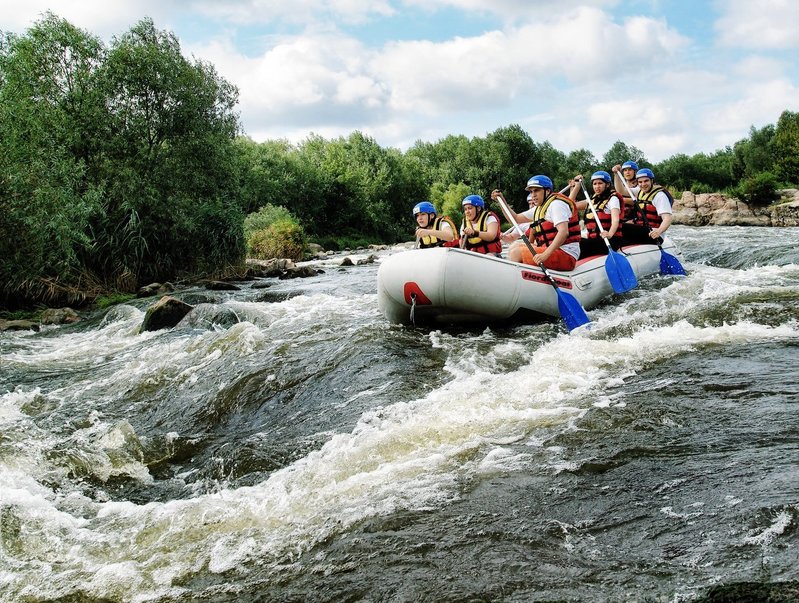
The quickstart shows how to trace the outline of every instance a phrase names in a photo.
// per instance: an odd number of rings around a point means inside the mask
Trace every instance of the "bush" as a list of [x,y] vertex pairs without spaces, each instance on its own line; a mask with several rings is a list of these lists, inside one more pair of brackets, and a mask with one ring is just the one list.
[[257,231],[262,231],[278,221],[288,221],[296,223],[296,221],[289,211],[284,207],[266,204],[257,211],[253,213],[248,214],[244,220],[244,234],[246,239],[249,240],[251,235]]
[[305,234],[301,227],[290,219],[282,219],[263,229],[254,231],[247,239],[247,246],[251,257],[258,259],[286,258],[299,261],[303,258],[305,247]]
[[767,206],[779,198],[777,191],[779,184],[776,176],[770,172],[761,172],[743,180],[739,186],[738,195],[742,200],[751,205],[758,206]]

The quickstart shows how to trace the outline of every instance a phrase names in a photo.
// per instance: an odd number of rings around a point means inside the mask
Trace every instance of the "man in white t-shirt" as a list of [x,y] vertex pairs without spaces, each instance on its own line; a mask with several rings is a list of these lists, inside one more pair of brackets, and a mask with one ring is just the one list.
[[[546,268],[565,271],[573,270],[580,253],[580,228],[578,215],[573,201],[560,193],[554,191],[554,186],[550,178],[544,175],[538,175],[530,178],[527,183],[533,213],[529,218],[526,214],[515,214],[514,218],[518,221],[532,221],[529,233],[533,238],[534,255],[525,243],[517,241],[508,249],[508,260],[535,265],[543,264]],[[491,196],[501,195],[500,191],[495,191]]]

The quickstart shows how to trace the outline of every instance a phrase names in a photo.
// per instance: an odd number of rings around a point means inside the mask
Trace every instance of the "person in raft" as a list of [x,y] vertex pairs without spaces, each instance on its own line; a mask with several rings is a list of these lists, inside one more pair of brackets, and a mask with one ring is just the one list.
[[[513,242],[508,251],[507,260],[534,265],[542,264],[549,269],[565,271],[573,270],[579,257],[581,232],[577,210],[573,200],[555,191],[552,180],[546,175],[535,175],[528,180],[526,188],[531,196],[531,202],[535,209],[531,220],[523,213],[512,216],[518,223],[531,221],[531,226],[528,232],[533,237],[534,255],[523,241]],[[500,191],[492,191],[492,197],[502,196]]]
[[492,211],[486,210],[483,198],[475,194],[463,197],[462,204],[464,216],[460,231],[460,240],[462,248],[480,253],[499,256],[502,249],[500,238],[500,221],[497,215]]
[[[580,239],[580,258],[598,255],[607,255],[608,249],[603,239],[608,239],[612,248],[617,251],[621,246],[622,239],[621,220],[622,197],[611,186],[612,179],[607,171],[600,170],[595,172],[591,176],[591,187],[593,191],[591,199],[602,227],[602,232],[598,227],[594,214],[587,200],[574,201],[578,211],[585,211],[584,221],[587,232],[587,238]],[[570,198],[574,199],[581,188],[582,175],[576,175],[571,184]]]
[[[632,220],[634,213],[634,209],[635,197],[638,192],[638,188],[636,174],[639,169],[638,164],[632,160],[628,160],[621,164],[614,165],[611,170],[614,174],[614,184],[615,190],[621,194],[624,202],[622,217],[622,221]],[[629,196],[632,192],[632,197]]]
[[425,248],[445,246],[452,247],[458,246],[457,232],[454,222],[447,216],[438,216],[434,205],[428,201],[423,201],[413,206],[413,215],[417,224],[415,234],[418,248]]
[[638,189],[633,222],[625,222],[622,226],[622,234],[624,243],[652,243],[654,239],[660,245],[663,241],[662,236],[671,225],[673,198],[665,188],[655,183],[654,173],[649,168],[641,168],[636,174]]

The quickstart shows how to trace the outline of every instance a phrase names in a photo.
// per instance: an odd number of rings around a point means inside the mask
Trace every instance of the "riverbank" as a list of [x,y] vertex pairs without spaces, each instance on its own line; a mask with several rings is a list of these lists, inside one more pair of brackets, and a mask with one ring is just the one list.
[[792,227],[799,226],[799,189],[783,189],[778,192],[781,198],[778,202],[765,207],[752,206],[736,198],[726,196],[720,193],[696,194],[689,191],[683,192],[681,199],[675,199],[673,219],[673,223],[691,226],[759,226]]

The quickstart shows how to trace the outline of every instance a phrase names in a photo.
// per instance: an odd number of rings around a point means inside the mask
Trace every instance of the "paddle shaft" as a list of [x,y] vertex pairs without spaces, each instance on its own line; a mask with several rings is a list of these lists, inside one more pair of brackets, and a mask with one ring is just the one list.
[[[513,216],[503,197],[497,195],[497,200],[501,207],[503,212],[516,229],[520,236],[531,253],[533,257],[533,262],[537,252]],[[560,290],[555,280],[549,273],[543,264],[539,262],[537,265],[541,269],[552,285],[556,290]]]

